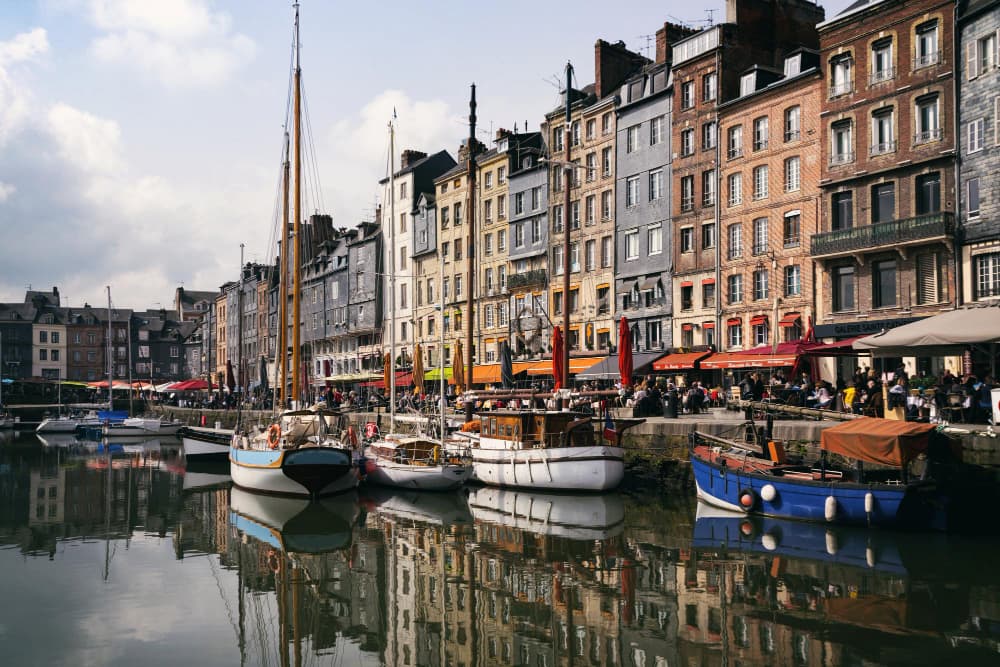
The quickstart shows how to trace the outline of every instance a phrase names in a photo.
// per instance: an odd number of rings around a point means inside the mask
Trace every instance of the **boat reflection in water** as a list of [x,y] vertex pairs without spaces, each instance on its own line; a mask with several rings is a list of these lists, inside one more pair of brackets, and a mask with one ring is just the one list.
[[358,515],[357,493],[350,492],[322,501],[311,501],[301,498],[271,496],[247,491],[235,486],[230,491],[230,525],[240,533],[264,543],[286,554],[317,554],[344,549],[350,546],[354,521]]
[[475,519],[540,534],[580,540],[602,540],[620,534],[624,529],[625,507],[622,497],[616,493],[597,495],[587,494],[544,493],[488,487],[470,490],[469,503]]

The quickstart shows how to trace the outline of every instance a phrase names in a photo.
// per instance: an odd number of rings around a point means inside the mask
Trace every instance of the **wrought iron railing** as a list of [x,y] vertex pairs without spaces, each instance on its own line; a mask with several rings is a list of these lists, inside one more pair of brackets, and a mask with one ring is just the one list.
[[542,269],[537,270],[532,270],[522,273],[515,273],[507,276],[507,285],[508,289],[515,289],[524,287],[543,286],[547,283],[547,276],[546,271]]
[[938,212],[909,218],[833,231],[812,235],[811,239],[810,252],[812,256],[819,256],[864,250],[924,239],[950,235],[954,233],[954,215],[950,212]]

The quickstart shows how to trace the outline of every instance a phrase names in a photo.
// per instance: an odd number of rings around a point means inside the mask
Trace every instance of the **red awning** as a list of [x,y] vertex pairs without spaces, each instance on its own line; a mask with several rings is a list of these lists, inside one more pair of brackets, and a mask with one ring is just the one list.
[[682,331],[692,331],[693,329],[693,324],[689,323],[686,323],[682,325]]
[[714,329],[715,327],[715,323],[710,321],[706,322],[702,322],[702,329]]
[[713,278],[702,279],[702,284],[715,284],[716,280]]
[[[395,383],[397,388],[400,387],[408,387],[413,384],[413,379],[411,371],[397,371]],[[378,379],[365,382],[362,382],[360,386],[365,387],[369,387],[385,389],[385,384],[384,379],[380,378]]]
[[795,365],[797,355],[760,355],[729,353],[717,353],[701,362],[701,369],[732,369],[755,368],[790,367]]
[[799,325],[801,321],[800,314],[796,312],[785,314],[779,322],[779,327],[791,327]]
[[702,352],[678,353],[668,355],[657,360],[653,364],[653,369],[658,371],[669,370],[679,370],[694,369],[697,363],[709,355],[711,352],[704,351]]
[[750,326],[756,326],[765,324],[767,321],[767,315],[757,315],[752,317],[750,321]]
[[739,318],[729,318],[727,321],[727,325],[731,326],[740,325],[742,324],[742,320]]
[[680,283],[681,288],[682,287],[693,287],[693,282],[691,281],[684,281]]

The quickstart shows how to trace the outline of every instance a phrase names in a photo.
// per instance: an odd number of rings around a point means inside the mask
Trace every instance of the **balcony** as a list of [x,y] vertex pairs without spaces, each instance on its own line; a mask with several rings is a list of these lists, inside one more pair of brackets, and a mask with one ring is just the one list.
[[872,72],[869,79],[869,85],[871,86],[890,81],[895,78],[895,70],[891,67],[886,67],[886,68]]
[[918,55],[913,58],[913,69],[915,70],[934,65],[938,63],[940,58],[940,53],[936,51],[925,55]]
[[508,289],[513,290],[521,288],[540,287],[544,287],[547,283],[547,276],[545,270],[540,269],[508,275],[507,280],[507,285]]
[[896,151],[896,141],[892,140],[884,142],[872,144],[870,148],[870,156],[875,156],[893,153]]
[[852,163],[854,160],[854,152],[843,152],[841,153],[835,153],[830,156],[830,166],[837,166]]
[[949,238],[954,234],[954,215],[950,212],[939,212],[915,217],[833,231],[812,235],[810,253],[814,257],[825,257],[868,252],[898,246]]
[[914,145],[918,145],[940,140],[941,138],[941,128],[935,128],[928,130],[922,131],[915,133],[913,141]]
[[743,152],[742,147],[730,147],[727,152],[727,158],[730,160],[739,158],[743,156]]
[[852,82],[848,81],[832,84],[829,88],[829,96],[831,99],[845,95],[852,92],[853,90]]

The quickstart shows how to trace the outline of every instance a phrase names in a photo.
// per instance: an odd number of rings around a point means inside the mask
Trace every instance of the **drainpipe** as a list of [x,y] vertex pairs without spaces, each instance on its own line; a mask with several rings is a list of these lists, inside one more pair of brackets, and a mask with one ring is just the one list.
[[954,176],[955,208],[955,217],[954,242],[952,257],[953,265],[954,304],[957,308],[964,302],[962,290],[963,284],[962,276],[963,266],[962,248],[961,244],[963,228],[961,215],[962,207],[962,186],[960,178],[961,152],[961,126],[959,117],[960,101],[961,74],[958,65],[963,62],[963,53],[959,23],[959,7],[960,3],[956,3],[954,10],[954,31],[958,37],[953,46],[953,98],[954,102],[953,119],[953,138],[955,145]]
[[715,247],[715,340],[717,349],[721,349],[721,337],[723,333],[721,325],[722,314],[721,283],[721,201],[722,191],[721,166],[721,132],[718,108],[721,101],[722,89],[721,54],[721,38],[720,45],[716,52],[716,73],[717,81],[714,120],[716,136],[715,167],[715,173],[716,185],[714,214],[716,239]]

